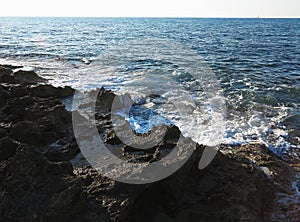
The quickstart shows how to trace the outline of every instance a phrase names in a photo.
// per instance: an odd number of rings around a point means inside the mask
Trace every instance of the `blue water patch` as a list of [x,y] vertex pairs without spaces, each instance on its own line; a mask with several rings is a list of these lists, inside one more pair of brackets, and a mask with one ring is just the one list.
[[159,114],[152,109],[147,108],[140,104],[136,104],[138,105],[134,105],[130,108],[129,115],[129,121],[131,129],[138,133],[146,133],[150,131],[153,127],[154,126],[158,126],[164,124],[168,126],[173,123],[169,120],[169,119]]

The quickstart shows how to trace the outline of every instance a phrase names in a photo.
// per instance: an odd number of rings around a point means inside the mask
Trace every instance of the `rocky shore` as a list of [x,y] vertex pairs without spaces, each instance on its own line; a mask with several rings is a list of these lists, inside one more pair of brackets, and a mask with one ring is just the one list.
[[[209,166],[203,170],[198,170],[198,162],[204,147],[199,145],[187,163],[173,175],[155,183],[143,185],[134,185],[121,183],[102,176],[84,161],[74,137],[72,126],[72,113],[66,110],[62,100],[67,98],[72,99],[74,91],[71,87],[57,88],[47,84],[47,80],[30,71],[17,71],[20,67],[1,65],[0,71],[0,221],[92,221],[98,222],[121,221],[127,222],[148,221],[177,221],[181,222],[220,221],[298,221],[300,213],[299,201],[279,201],[280,196],[292,197],[300,185],[295,179],[299,171],[300,164],[296,161],[292,162],[285,162],[262,145],[246,145],[235,147],[223,147]],[[115,154],[132,161],[153,161],[167,154],[174,145],[180,132],[175,126],[170,126],[164,139],[160,145],[150,150],[136,152],[136,150],[122,144],[111,129],[109,106],[115,94],[102,88],[97,98],[99,102],[96,116],[98,129],[103,136],[105,142],[113,146],[122,147]]]

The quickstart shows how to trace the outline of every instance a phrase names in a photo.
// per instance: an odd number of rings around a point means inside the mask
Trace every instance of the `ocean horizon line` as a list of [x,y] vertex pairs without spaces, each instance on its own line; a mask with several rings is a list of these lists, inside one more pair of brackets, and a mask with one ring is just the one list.
[[32,16],[22,15],[3,15],[5,16],[0,15],[0,18],[112,18],[139,19],[190,19],[300,19],[300,15],[299,17],[289,16],[280,16],[278,17],[268,16],[238,17],[233,17],[235,16],[229,17],[225,17],[219,16],[221,17],[215,16],[208,17],[202,16],[204,17],[198,16],[200,17],[194,16],[144,16],[51,16],[47,15],[47,16],[36,15]]

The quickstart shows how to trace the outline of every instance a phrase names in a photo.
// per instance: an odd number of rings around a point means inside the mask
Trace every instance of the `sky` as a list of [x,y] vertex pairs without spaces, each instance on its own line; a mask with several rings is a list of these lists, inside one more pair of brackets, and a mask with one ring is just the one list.
[[300,0],[83,0],[79,1],[73,0],[5,0],[1,2],[0,16],[47,16],[70,17],[259,17],[300,17]]

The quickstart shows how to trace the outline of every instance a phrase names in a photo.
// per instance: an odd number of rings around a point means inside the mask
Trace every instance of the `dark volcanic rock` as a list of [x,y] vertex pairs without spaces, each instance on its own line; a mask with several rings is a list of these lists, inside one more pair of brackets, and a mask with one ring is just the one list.
[[10,136],[18,141],[31,145],[39,146],[48,144],[54,141],[59,138],[58,137],[57,132],[52,132],[47,131],[47,129],[44,125],[40,125],[34,122],[26,121],[22,121],[18,122],[12,126],[11,131],[12,132]]
[[[71,123],[71,114],[65,109],[64,105],[60,105],[62,104],[51,107],[45,110],[43,117],[40,118],[38,122],[48,127],[56,127],[51,130],[56,130],[56,132],[59,128],[63,128],[66,125]],[[69,124],[68,127],[70,126]]]
[[62,98],[66,97],[73,96],[74,92],[74,90],[70,87],[63,87],[65,88],[59,87],[57,88],[50,85],[40,85],[31,89],[31,94],[38,97],[45,98],[53,97],[54,98]]
[[55,142],[55,143],[45,147],[41,148],[41,150],[48,160],[53,162],[68,161],[76,156],[80,151],[78,145],[77,147],[77,143],[73,140],[70,141],[68,138],[64,138],[62,139]]
[[114,100],[116,96],[112,91],[108,90],[107,90],[102,87],[100,90],[95,90],[90,92],[90,96],[94,98],[97,98],[96,109],[96,110],[98,109],[106,111],[110,111],[113,101]]
[[[0,192],[0,203],[1,221],[84,221],[86,205],[81,187],[82,185],[81,180],[73,175],[71,166],[68,162],[60,163],[49,163],[44,156],[37,151],[26,146],[22,146],[14,157],[6,165],[4,169],[0,166],[0,178],[5,178],[1,181]],[[0,162],[2,166],[5,162]]]
[[20,84],[13,84],[15,85],[10,85],[10,86],[7,92],[7,97],[10,98],[14,98],[18,97],[16,98],[22,97],[29,96],[29,91],[28,87],[25,87]]
[[13,74],[15,80],[19,81],[21,83],[28,83],[35,84],[39,82],[43,82],[47,80],[43,78],[38,76],[35,72],[31,71],[25,71],[19,70]]
[[33,98],[29,96],[25,96],[23,97],[14,97],[9,99],[7,103],[7,107],[3,110],[3,113],[7,115],[13,116],[13,117],[15,121],[20,120],[35,120],[39,113],[34,113],[32,108],[35,106],[36,102],[37,101]]
[[[272,221],[272,208],[281,215],[290,210],[286,206],[276,205],[274,193],[279,192],[292,195],[292,183],[296,171],[268,150],[265,146],[253,145],[240,146],[232,148],[226,147],[218,153],[210,165],[202,171],[198,170],[198,163],[205,147],[195,144],[196,150],[184,166],[168,178],[151,184],[135,185],[121,183],[105,177],[90,167],[80,152],[72,131],[71,113],[67,111],[59,99],[73,95],[74,91],[70,88],[57,88],[47,85],[36,85],[42,79],[33,72],[19,71],[13,74],[14,67],[0,66],[0,221],[46,221],[131,222],[178,221],[182,222],[215,221]],[[122,143],[113,131],[110,113],[111,104],[116,97],[114,93],[103,88],[98,91],[91,92],[90,96],[97,96],[96,113],[97,126],[102,138],[110,147],[110,151],[125,161],[151,163],[167,156],[177,143],[180,135],[179,129],[172,125],[168,127],[163,140],[153,147],[145,150],[131,147]],[[117,96],[119,106],[124,100],[125,96]],[[80,138],[87,139],[86,131],[81,131]],[[298,217],[292,216],[287,221],[297,221]],[[192,140],[185,138],[186,144],[190,144]],[[81,118],[80,113],[75,110],[74,114]],[[90,103],[80,107],[88,107]],[[159,137],[160,131],[154,137]]]
[[11,65],[5,64],[7,65],[0,65],[0,66],[8,69],[12,71],[15,69],[22,68],[22,66]]
[[1,85],[0,87],[0,110],[4,107],[6,106],[6,100],[7,102],[6,95],[6,94]]
[[16,150],[19,145],[16,141],[13,140],[8,137],[5,137],[0,139],[0,161],[3,160],[5,160],[15,155],[16,151]]
[[108,143],[112,145],[122,144],[122,141],[118,138],[113,130],[112,130],[108,132],[104,135],[103,140],[106,143]]
[[178,140],[179,137],[181,133],[179,129],[177,129],[179,128],[173,125],[170,125],[167,129],[166,133],[164,137],[164,140]]
[[[65,149],[58,149],[64,158],[52,158],[53,162],[49,162],[44,154],[50,153],[50,149],[42,148],[46,146],[60,138],[61,140],[70,134],[72,128],[71,123],[71,114],[65,110],[64,105],[57,99],[70,95],[73,90],[67,89],[63,89],[53,90],[52,95],[42,96],[42,97],[30,95],[32,89],[30,84],[35,84],[39,81],[44,80],[34,73],[21,71],[17,72],[13,75],[9,67],[1,67],[0,75],[7,77],[1,78],[0,93],[1,97],[0,104],[1,111],[0,118],[0,221],[87,221],[90,213],[87,211],[88,205],[83,190],[81,179],[73,174],[72,167],[69,162],[60,162],[70,159],[78,153],[78,147],[74,145],[70,147],[67,140],[64,145]],[[36,92],[43,93],[38,90]],[[65,155],[69,152],[69,156]]]
[[[11,137],[19,141],[32,145],[39,146],[48,144],[53,142],[59,138],[66,132],[71,129],[70,122],[71,124],[71,114],[67,111],[65,109],[63,105],[54,105],[56,106],[46,108],[45,106],[38,106],[44,103],[40,104],[35,108],[35,104],[33,101],[33,105],[32,109],[22,109],[21,102],[19,109],[11,109],[13,106],[10,107],[10,109],[5,109],[6,113],[11,113],[16,116],[14,119],[19,121],[13,124],[11,128]],[[15,108],[18,108],[17,104]]]
[[[279,221],[280,215],[283,216],[289,221],[297,221],[297,213],[299,213],[299,209],[293,205],[289,206],[287,204],[289,201],[293,203],[291,195],[291,201],[285,198],[286,202],[275,202],[276,192],[285,193],[288,197],[293,192],[291,185],[295,176],[296,171],[278,158],[263,145],[245,145],[229,151],[224,154],[218,153],[212,163],[206,169],[199,171],[197,168],[197,163],[201,154],[193,155],[186,165],[173,175],[152,185],[139,194],[134,205],[135,207],[130,210],[126,221],[185,221],[189,222],[200,221],[273,221],[272,215],[279,215],[275,221]],[[255,163],[249,161],[250,157],[254,158]],[[292,210],[294,210],[290,216],[287,212]]]
[[6,75],[10,75],[12,72],[12,70],[6,67],[2,66],[0,66],[0,76]]
[[17,81],[15,80],[14,79],[12,75],[10,75],[14,72],[12,70],[6,67],[0,66],[0,82],[3,83],[14,83]]

